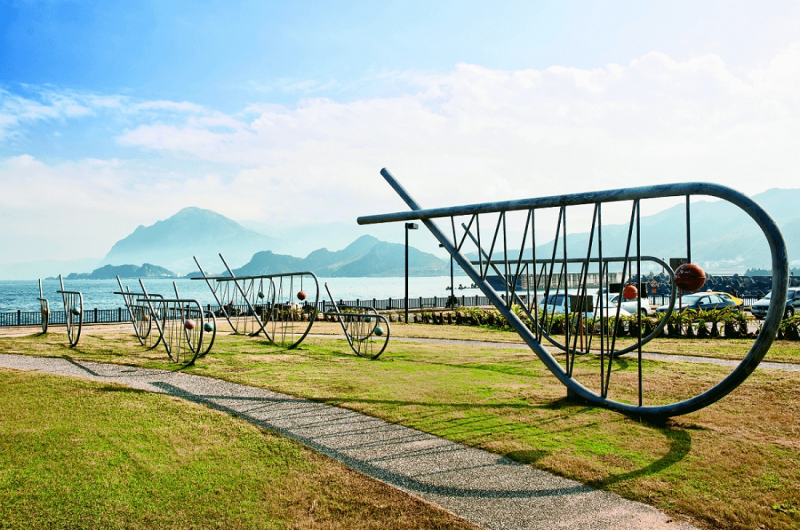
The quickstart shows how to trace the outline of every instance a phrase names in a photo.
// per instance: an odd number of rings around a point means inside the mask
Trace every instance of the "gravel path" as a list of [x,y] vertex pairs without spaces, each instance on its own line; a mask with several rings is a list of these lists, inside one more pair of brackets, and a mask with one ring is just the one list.
[[265,390],[184,373],[63,359],[0,354],[0,367],[30,370],[123,384],[148,391],[164,393],[200,403],[242,418],[254,424],[292,438],[361,472],[438,505],[473,523],[488,529],[693,529],[686,522],[676,521],[652,507],[624,499],[614,494],[592,489],[577,482],[512,462],[494,454],[460,445],[413,429],[393,424],[355,412]]

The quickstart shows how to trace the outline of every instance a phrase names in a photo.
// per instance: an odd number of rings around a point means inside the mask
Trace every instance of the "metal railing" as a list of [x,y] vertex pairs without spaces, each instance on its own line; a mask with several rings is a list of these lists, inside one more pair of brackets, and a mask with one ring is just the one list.
[[[84,312],[84,324],[126,323],[130,322],[130,317],[126,309],[122,308],[110,309],[102,309],[94,308]],[[0,313],[0,327],[25,326],[41,326],[41,311],[18,311]],[[405,310],[404,298],[395,298],[381,299],[373,298],[371,299],[341,300],[336,303],[340,306],[370,306],[379,311]],[[409,298],[408,308],[412,310],[431,309],[451,309],[450,297],[446,296]],[[456,307],[472,307],[491,306],[489,299],[482,295],[459,295],[455,296]],[[652,308],[668,304],[669,295],[650,295],[649,302]],[[51,311],[49,325],[65,325],[65,318],[64,311]],[[317,304],[317,310],[324,313],[333,309],[331,302],[323,300]],[[759,297],[741,297],[744,301],[744,307],[749,306],[758,301]],[[215,304],[206,304],[205,310],[218,312],[221,308]],[[247,312],[246,305],[238,309],[243,313]]]
[[[131,322],[126,310],[122,308],[110,309],[100,309],[97,308],[84,311],[83,316],[83,324],[108,323]],[[23,311],[19,310],[14,312],[4,312],[0,313],[0,327],[9,326],[24,326],[41,325],[41,311]],[[66,325],[65,313],[63,310],[50,310],[49,325]]]

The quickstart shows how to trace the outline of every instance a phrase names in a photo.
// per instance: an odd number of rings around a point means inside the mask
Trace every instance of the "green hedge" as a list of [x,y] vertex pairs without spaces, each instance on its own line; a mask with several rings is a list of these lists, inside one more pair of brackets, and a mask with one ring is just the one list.
[[[682,313],[673,312],[659,337],[680,338],[708,338],[719,339],[756,337],[760,331],[762,322],[738,309],[725,308],[716,310],[702,311],[687,310]],[[512,327],[497,309],[469,308],[462,308],[454,311],[422,312],[412,314],[409,318],[411,322],[441,325],[459,325],[482,326],[498,330],[513,331]],[[617,323],[617,337],[638,337],[638,320],[636,315],[618,317],[604,317],[602,323],[608,331]],[[777,337],[782,340],[800,340],[800,315],[782,320]],[[548,333],[558,335],[563,334],[569,319],[563,315],[547,316]],[[665,314],[653,314],[642,319],[642,336],[647,335],[653,332]],[[529,328],[534,330],[534,324],[520,306],[515,305],[511,308]],[[569,315],[572,322],[571,334],[576,331],[577,315]],[[599,317],[594,323],[593,332],[599,335],[601,323]],[[389,315],[392,321],[402,321],[402,312]],[[750,330],[751,323],[758,326],[756,330]],[[543,319],[542,310],[539,311],[539,321]],[[591,327],[584,321],[584,326]]]

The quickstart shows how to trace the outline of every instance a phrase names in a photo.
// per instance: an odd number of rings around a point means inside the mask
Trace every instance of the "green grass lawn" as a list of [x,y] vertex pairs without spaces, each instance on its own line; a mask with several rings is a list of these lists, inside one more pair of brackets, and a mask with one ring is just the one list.
[[[748,352],[755,339],[677,339],[661,336],[649,342],[643,347],[643,351],[658,353],[712,357],[733,360],[741,360]],[[397,337],[412,338],[435,338],[515,343],[523,343],[516,331],[503,331],[483,326],[431,325],[414,324],[407,325],[398,324],[392,326],[392,334]],[[800,341],[776,340],[763,360],[777,362],[800,363]],[[312,329],[313,334],[341,334],[341,328],[338,324],[328,323],[316,323]],[[617,339],[616,350],[636,343],[631,337],[621,337]],[[592,342],[592,349],[599,349],[599,336],[594,336]],[[554,335],[553,338],[563,343],[564,335]],[[549,342],[543,341],[544,346],[549,346]]]
[[0,492],[0,529],[62,528],[77,529],[119,528],[142,529],[223,528],[227,529],[338,528],[475,528],[442,511],[357,473],[290,440],[260,430],[242,420],[178,399],[119,386],[57,376],[0,369]]
[[[299,350],[283,352],[255,339],[222,335],[213,353],[185,371],[267,388],[350,408],[500,454],[691,518],[709,528],[800,528],[800,373],[758,371],[732,394],[707,409],[657,425],[642,423],[610,411],[589,407],[565,398],[565,390],[529,350],[393,341],[378,362],[355,358],[343,340],[310,337]],[[78,348],[69,350],[60,336],[0,338],[0,352],[55,356],[171,369],[163,350],[145,351],[136,344],[131,333],[87,333]],[[705,364],[644,362],[649,399],[666,401],[689,396],[721,379],[730,370]],[[628,359],[614,364],[615,398],[631,400],[635,393],[636,366]],[[392,334],[424,333],[430,336],[467,328],[452,326],[395,325]],[[591,383],[595,358],[588,356],[578,359],[576,372]],[[482,340],[501,332],[484,332]]]

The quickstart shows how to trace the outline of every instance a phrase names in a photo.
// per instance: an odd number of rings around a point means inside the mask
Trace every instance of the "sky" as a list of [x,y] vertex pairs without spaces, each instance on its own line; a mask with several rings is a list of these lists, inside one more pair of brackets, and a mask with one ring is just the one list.
[[[277,238],[284,227],[354,222],[358,216],[407,209],[378,173],[388,167],[423,206],[432,207],[672,182],[705,181],[725,184],[750,195],[776,187],[796,188],[800,153],[800,6],[795,2],[672,1],[554,2],[373,2],[218,2],[0,1],[0,264],[50,259],[102,258],[116,241],[187,206],[206,207],[234,219],[255,221],[274,227]],[[402,225],[391,236],[402,242]]]

